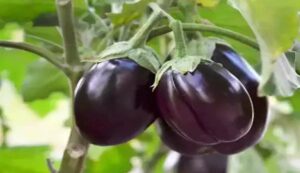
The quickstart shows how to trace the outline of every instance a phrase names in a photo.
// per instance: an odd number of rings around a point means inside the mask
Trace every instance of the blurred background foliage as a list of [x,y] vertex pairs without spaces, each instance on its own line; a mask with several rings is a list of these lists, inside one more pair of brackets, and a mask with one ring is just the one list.
[[[30,53],[14,49],[0,48],[0,123],[0,173],[44,173],[49,172],[46,161],[48,157],[58,166],[68,137],[69,129],[70,102],[67,78],[49,63]],[[271,106],[269,126],[264,138],[257,146],[239,154],[230,156],[229,167],[229,173],[300,173],[300,90],[295,95],[289,98],[270,98]],[[124,6],[121,14],[111,13],[110,4],[118,1],[98,0],[75,0],[76,27],[80,51],[83,58],[91,58],[114,40],[126,40],[145,19],[144,15],[146,6],[151,0],[142,0],[137,3]],[[0,0],[0,40],[5,40],[30,43],[36,45],[46,47],[62,57],[62,40],[55,15],[55,0],[28,0],[24,1],[14,0],[7,1]],[[176,154],[167,152],[161,143],[154,125],[137,138],[125,144],[113,147],[104,147],[92,146],[89,151],[86,166],[86,173],[137,173],[154,162],[153,172],[157,173],[172,172],[169,162],[165,162],[166,158],[174,162]],[[210,23],[239,32],[254,38],[253,33],[239,12],[229,6],[225,0],[199,1],[177,1],[177,7],[172,7],[167,11],[178,19],[188,22],[192,20],[202,23]],[[258,70],[260,66],[259,52],[240,43],[227,38],[205,33],[205,36],[211,36],[223,39],[230,44]],[[155,49],[163,60],[172,48],[173,44],[170,40],[169,35],[151,40],[148,44]],[[112,20],[114,26],[112,31],[105,27],[106,17]]]

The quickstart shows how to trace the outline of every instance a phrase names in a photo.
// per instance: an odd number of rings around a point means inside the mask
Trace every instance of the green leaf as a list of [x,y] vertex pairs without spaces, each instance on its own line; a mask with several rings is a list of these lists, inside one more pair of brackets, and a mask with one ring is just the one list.
[[237,32],[242,33],[248,36],[252,36],[253,37],[252,31],[247,23],[240,13],[229,5],[226,1],[227,0],[221,0],[221,1],[216,7],[212,8],[200,8],[199,11],[201,17],[207,20],[220,27],[223,27]]
[[48,173],[49,171],[47,167],[46,160],[48,156],[49,152],[49,148],[47,147],[42,147],[38,146],[40,147],[22,147],[4,148],[0,148],[0,172],[3,173]]
[[132,168],[131,161],[130,163],[131,158],[135,155],[135,151],[127,144],[122,144],[124,145],[119,145],[114,147],[106,148],[103,152],[103,150],[99,152],[100,155],[97,160],[88,159],[87,161],[86,172],[89,173],[110,173],[108,172],[117,173],[122,173],[129,172]]
[[[273,0],[254,0],[250,1],[238,0],[229,0],[233,7],[239,10],[252,29],[260,46],[262,61],[262,81],[259,88],[260,95],[265,95],[267,94],[272,95],[276,94],[277,95],[290,96],[294,91],[296,89],[300,87],[300,82],[296,73],[285,63],[286,59],[282,54],[291,47],[298,34],[299,28],[299,20],[297,13],[300,9],[300,1],[288,0],[278,0],[275,4]],[[275,83],[271,91],[270,89],[270,83]],[[286,71],[280,68],[286,68]],[[265,12],[267,8],[269,12]]]
[[217,4],[221,1],[219,0],[197,0],[197,1],[201,6],[206,7],[215,7],[217,5],[219,5]]
[[[55,14],[56,13],[56,9],[55,0],[21,0],[23,1],[17,0],[9,0],[11,1],[4,0],[0,0],[0,6],[2,7],[0,13],[0,23],[15,22],[23,23],[32,21],[39,17],[41,15],[51,14]],[[75,0],[74,3],[74,7],[76,12],[81,12],[86,10],[87,8],[86,3],[82,0]]]
[[17,89],[20,89],[22,85],[26,72],[27,66],[33,62],[37,59],[37,56],[30,53],[18,50],[12,49],[6,49],[0,48],[0,72],[8,78],[13,82]]
[[57,44],[55,45],[61,46],[62,44],[62,39],[61,34],[60,34],[58,29],[54,27],[39,27],[25,26],[24,29],[25,33],[25,37],[26,41],[33,41],[31,40],[38,41],[44,41],[44,43],[50,42],[53,44]]
[[[226,0],[221,0],[221,1],[216,7],[212,8],[200,8],[199,12],[202,18],[209,21],[218,26],[221,27],[235,31],[241,33],[250,37],[254,37],[253,33],[251,29],[241,14],[235,9],[226,2]],[[216,34],[208,33],[202,33],[203,35],[208,36],[212,36],[220,38],[231,44],[233,48],[241,55],[245,58],[246,58],[249,63],[253,65],[260,65],[259,57],[260,59],[259,51],[255,50],[244,44],[238,41],[236,41],[227,37],[224,37]]]
[[188,72],[193,72],[197,67],[203,58],[204,59],[206,58],[202,56],[185,56],[185,57],[178,59],[179,58],[175,58],[171,60],[165,62],[157,72],[155,78],[155,80],[152,86],[154,90],[158,85],[160,80],[164,74],[167,70],[171,69],[180,73],[184,74]]
[[187,46],[189,54],[189,55],[198,56],[202,56],[206,58],[204,59],[210,59],[212,56],[215,49],[216,43],[221,43],[226,44],[222,40],[215,38],[203,37],[201,35],[199,39],[193,39],[190,41],[189,42]]
[[53,92],[62,92],[67,94],[68,92],[68,84],[66,76],[64,74],[51,64],[46,61],[42,59],[39,60],[29,65],[28,68],[27,74],[23,84],[21,92],[23,97],[25,101],[32,101],[38,99],[42,99],[46,98]]
[[28,102],[27,105],[29,105],[32,110],[34,110],[40,117],[44,117],[49,114],[48,113],[52,111],[56,108],[57,104],[61,99],[65,98],[65,96],[61,93],[59,93],[55,92],[55,93],[50,94],[50,96],[45,99],[38,99],[31,102]]
[[126,3],[123,5],[123,9],[121,13],[108,13],[107,15],[111,20],[112,22],[116,27],[119,26],[125,25],[136,19],[140,17],[144,14],[148,4],[154,0],[141,0],[136,3]]

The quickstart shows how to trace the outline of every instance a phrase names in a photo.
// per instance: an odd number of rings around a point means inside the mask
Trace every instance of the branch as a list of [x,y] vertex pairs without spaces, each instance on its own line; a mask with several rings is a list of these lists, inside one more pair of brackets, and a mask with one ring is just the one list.
[[80,59],[78,53],[76,41],[74,25],[73,13],[72,4],[72,0],[56,0],[59,24],[61,28],[63,37],[66,61],[69,65],[74,66],[79,65],[80,63]]
[[[72,97],[72,104],[74,101],[74,93],[76,85],[80,76],[81,70],[82,70],[79,56],[77,48],[76,41],[74,25],[73,17],[72,0],[56,0],[57,9],[59,22],[62,32],[64,43],[64,49],[65,53],[66,61],[72,68],[71,74],[68,76],[70,80],[70,86]],[[75,122],[73,124],[67,146],[64,152],[60,168],[58,173],[79,173],[83,172],[84,163],[87,152],[89,147],[89,143],[80,135],[76,129]]]
[[27,51],[40,56],[45,59],[52,64],[66,73],[68,72],[68,68],[67,67],[55,54],[48,50],[44,48],[35,46],[27,43],[17,42],[4,41],[0,41],[0,47],[2,47],[13,48],[22,50]]
[[59,173],[80,173],[83,171],[85,158],[88,150],[89,144],[85,139],[81,137],[81,136],[76,129],[75,126],[73,126],[69,140],[66,148],[63,155],[63,159],[60,168]]
[[[186,31],[194,31],[209,32],[222,35],[233,39],[245,44],[255,49],[259,50],[259,46],[257,42],[251,38],[248,37],[242,34],[232,31],[228,29],[223,29],[225,28],[209,25],[201,24],[187,23],[183,23],[183,29]],[[170,27],[166,26],[162,26],[162,27],[155,29],[150,33],[149,38],[150,39],[168,33],[172,31]]]

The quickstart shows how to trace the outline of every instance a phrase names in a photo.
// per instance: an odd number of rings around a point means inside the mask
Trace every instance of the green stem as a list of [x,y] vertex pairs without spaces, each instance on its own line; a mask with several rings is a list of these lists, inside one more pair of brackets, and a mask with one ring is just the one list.
[[[74,122],[73,123],[70,135],[67,146],[64,152],[63,157],[60,168],[58,173],[82,173],[84,168],[84,164],[87,153],[89,146],[89,145],[88,141],[83,138],[79,133]],[[74,93],[76,85],[78,81],[79,80],[73,80],[72,79],[70,80],[72,104],[73,107],[74,99]]]
[[[217,34],[225,36],[238,41],[247,45],[255,49],[259,50],[259,46],[257,42],[251,38],[248,37],[242,34],[235,32],[231,30],[220,27],[209,25],[201,24],[187,23],[183,23],[183,29],[186,31],[193,31],[208,32]],[[172,30],[170,27],[166,26],[162,26],[162,27],[152,30],[148,38],[151,39],[164,34],[171,32]]]
[[46,39],[33,35],[29,34],[26,34],[25,37],[40,41],[50,46],[56,47],[54,48],[61,52],[63,52],[63,47],[60,45],[56,43]]
[[[72,68],[72,72],[68,75],[70,82],[70,86],[72,98],[72,108],[74,101],[74,91],[82,71],[82,64],[81,64],[77,48],[73,21],[73,17],[72,0],[56,0],[58,15],[59,23],[61,28],[64,41],[64,45],[66,61]],[[73,124],[67,146],[64,152],[60,168],[58,173],[79,173],[83,172],[84,163],[87,152],[89,147],[89,143],[80,135],[76,128],[75,122]]]
[[63,155],[63,160],[62,160],[60,169],[58,173],[82,173],[84,168],[84,164],[86,156],[87,150],[88,152],[89,143],[83,138],[80,135],[74,125],[71,130],[71,134],[69,140],[69,141]]
[[176,58],[181,58],[187,55],[187,48],[184,34],[182,24],[180,21],[176,20],[177,21],[171,21],[170,25],[173,31],[174,36],[176,45]]
[[139,46],[144,44],[146,41],[148,37],[148,36],[152,29],[159,20],[161,17],[161,11],[156,10],[155,9],[149,18],[146,22],[129,41],[131,44],[133,48],[139,47]]
[[40,56],[43,58],[44,58],[49,62],[66,73],[69,73],[69,70],[66,64],[59,59],[55,54],[48,50],[44,48],[35,46],[27,43],[17,42],[4,41],[0,41],[0,47],[14,48],[30,52]]
[[56,0],[57,10],[59,22],[59,24],[61,28],[64,42],[65,53],[66,61],[69,65],[76,66],[80,64],[80,59],[78,53],[76,42],[73,14],[72,4],[72,0]]

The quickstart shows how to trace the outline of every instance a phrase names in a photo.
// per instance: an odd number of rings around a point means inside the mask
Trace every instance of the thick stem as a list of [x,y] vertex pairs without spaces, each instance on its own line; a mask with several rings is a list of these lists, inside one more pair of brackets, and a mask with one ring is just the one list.
[[59,172],[60,173],[82,173],[84,168],[84,164],[88,149],[89,145],[89,144],[85,139],[81,137],[77,130],[75,126],[73,126],[71,130],[71,134],[66,148],[64,152],[63,158]]
[[176,21],[171,21],[170,25],[173,31],[174,36],[176,45],[176,57],[179,58],[185,57],[187,54],[187,48],[186,43],[182,26],[182,23],[180,21],[174,20]]
[[[251,38],[248,37],[242,34],[220,27],[209,25],[201,24],[187,23],[183,23],[183,29],[186,31],[193,31],[208,32],[217,34],[225,36],[238,41],[247,45],[255,49],[259,50],[259,46],[257,42]],[[148,38],[151,39],[158,36],[171,32],[172,30],[171,28],[167,26],[165,26],[152,30]]]
[[[60,168],[58,173],[80,173],[83,171],[84,165],[85,160],[89,146],[89,145],[88,141],[83,138],[79,133],[74,122],[73,123],[73,124],[67,146],[64,152],[63,157]],[[71,80],[70,84],[71,88],[72,100],[72,105],[73,107],[74,99],[74,93],[76,85],[78,80]]]
[[14,48],[30,52],[40,56],[45,59],[52,64],[66,73],[69,73],[68,66],[57,57],[58,56],[54,54],[50,51],[41,47],[38,47],[27,43],[17,42],[4,41],[0,41],[0,47]]
[[[70,82],[70,86],[72,98],[72,108],[74,101],[74,91],[81,73],[81,66],[76,43],[75,33],[73,21],[73,17],[72,0],[56,0],[58,14],[59,22],[61,28],[64,41],[64,45],[66,61],[68,65],[72,67],[72,72],[68,75]],[[59,171],[59,173],[81,173],[83,170],[85,158],[89,147],[89,143],[80,135],[76,128],[75,122],[72,127],[71,132],[67,146],[65,150]]]
[[145,43],[147,39],[149,34],[155,25],[159,20],[161,17],[161,11],[155,9],[149,18],[143,26],[137,32],[130,40],[129,42],[131,43],[133,48],[139,47],[139,46],[144,44]]
[[79,64],[80,64],[80,59],[78,53],[76,42],[73,14],[72,4],[72,0],[56,0],[57,10],[58,14],[59,24],[61,28],[64,42],[65,53],[66,61],[69,65],[75,66]]

